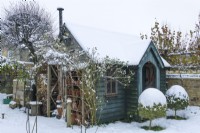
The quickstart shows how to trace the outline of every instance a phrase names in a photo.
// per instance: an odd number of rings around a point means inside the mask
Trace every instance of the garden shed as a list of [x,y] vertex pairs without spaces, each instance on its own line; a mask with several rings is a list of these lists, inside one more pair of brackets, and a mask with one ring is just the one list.
[[109,87],[109,82],[111,82],[106,79],[102,79],[100,84],[96,90],[96,95],[101,98],[105,100],[100,111],[97,110],[97,118],[99,118],[100,122],[108,122],[128,118],[130,115],[137,116],[137,110],[138,98],[142,91],[147,88],[152,87],[157,88],[163,92],[167,89],[166,86],[166,69],[171,65],[160,56],[153,42],[149,40],[143,40],[139,37],[118,33],[100,30],[98,29],[72,24],[62,24],[62,8],[59,8],[60,16],[60,34],[61,40],[65,43],[66,47],[70,47],[72,49],[87,50],[96,47],[99,57],[104,57],[108,56],[111,58],[116,58],[122,61],[128,62],[129,68],[134,70],[134,76],[130,86],[125,87],[113,80]]

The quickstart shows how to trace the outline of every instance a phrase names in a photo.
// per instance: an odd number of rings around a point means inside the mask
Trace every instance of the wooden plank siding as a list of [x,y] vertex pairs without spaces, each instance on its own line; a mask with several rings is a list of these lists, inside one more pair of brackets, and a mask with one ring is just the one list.
[[[137,109],[138,105],[138,96],[139,98],[138,90],[138,81],[139,83],[138,74],[138,66],[135,66],[130,69],[133,69],[135,73],[129,86],[125,88],[122,86],[118,86],[118,92],[116,96],[110,97],[106,97],[105,92],[106,87],[105,80],[102,79],[99,85],[97,92],[97,96],[104,101],[102,104],[98,104],[100,105],[101,111],[99,111],[100,109],[98,109],[97,114],[97,119],[101,120],[99,122],[99,123],[103,123],[115,121],[123,119],[128,118],[130,114],[133,115],[135,121],[139,120]],[[161,80],[161,88],[164,88],[160,91],[165,91],[166,86],[165,69],[162,69],[161,72],[160,76]]]
[[166,78],[166,70],[165,69],[161,69],[160,74],[160,89],[165,95],[165,93],[168,88],[167,89]]
[[125,89],[122,85],[118,84],[117,93],[115,96],[106,96],[106,86],[105,81],[103,78],[100,82],[99,86],[97,90],[97,95],[100,100],[101,98],[102,103],[98,103],[98,100],[97,103],[99,106],[98,105],[97,116],[97,122],[99,118],[99,123],[103,123],[108,122],[119,120],[125,118]]
[[[135,75],[133,77],[130,86],[129,86],[125,88],[122,85],[118,84],[117,94],[113,96],[108,97],[107,95],[106,97],[106,80],[102,78],[97,84],[96,89],[96,95],[98,98],[96,99],[97,109],[96,116],[98,124],[99,123],[103,123],[110,122],[122,119],[127,118],[129,114],[132,114],[135,119],[133,120],[138,120],[138,114],[137,110],[138,104],[138,98],[141,93],[142,93],[143,87],[143,67],[147,62],[151,62],[155,67],[157,71],[156,72],[156,79],[157,77],[156,84],[157,88],[161,90],[164,94],[166,90],[166,75],[164,65],[162,60],[156,48],[153,43],[154,42],[151,42],[148,47],[146,51],[141,59],[139,64],[136,65],[138,66],[129,66],[129,70],[130,69],[134,70]],[[66,25],[63,25],[62,31],[62,35],[65,35],[65,38],[61,38],[61,39],[65,44],[67,48],[66,53],[69,52],[69,53],[74,51],[72,50],[77,50],[82,51],[83,49],[76,38],[72,35],[71,31],[68,29]],[[88,54],[84,54],[78,59],[83,62],[88,60]],[[134,57],[132,57],[133,59],[134,61]]]
[[133,67],[132,69],[134,70],[135,74],[133,77],[133,80],[131,81],[131,85],[127,88],[126,93],[126,117],[130,117],[128,116],[131,112],[132,115],[134,112],[137,112],[138,100],[138,75],[137,70],[138,72],[138,67]]
[[106,87],[105,81],[103,78],[98,85],[97,90],[97,95],[101,101],[103,101],[100,105],[98,102],[99,106],[99,107],[97,111],[97,121],[99,118],[99,123],[101,123],[110,122],[127,118],[129,113],[135,112],[137,111],[138,97],[138,92],[137,88],[138,80],[137,72],[138,68],[133,66],[129,68],[134,70],[133,71],[136,73],[134,74],[131,80],[130,86],[126,87],[126,88],[123,86],[119,84],[118,85],[117,95],[116,96],[108,97],[105,95]]

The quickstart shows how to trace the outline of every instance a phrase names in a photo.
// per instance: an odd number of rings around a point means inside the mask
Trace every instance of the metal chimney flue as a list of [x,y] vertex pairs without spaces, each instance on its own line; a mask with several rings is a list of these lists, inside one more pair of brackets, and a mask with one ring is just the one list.
[[61,35],[62,28],[63,22],[62,16],[62,12],[64,9],[60,7],[56,9],[59,11],[59,35]]

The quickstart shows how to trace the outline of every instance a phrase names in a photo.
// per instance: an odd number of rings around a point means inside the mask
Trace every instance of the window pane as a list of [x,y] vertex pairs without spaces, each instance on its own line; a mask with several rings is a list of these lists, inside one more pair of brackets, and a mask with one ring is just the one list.
[[111,79],[107,79],[107,91],[108,95],[110,93],[112,93],[111,83]]
[[112,82],[112,93],[116,93],[116,83],[114,79]]

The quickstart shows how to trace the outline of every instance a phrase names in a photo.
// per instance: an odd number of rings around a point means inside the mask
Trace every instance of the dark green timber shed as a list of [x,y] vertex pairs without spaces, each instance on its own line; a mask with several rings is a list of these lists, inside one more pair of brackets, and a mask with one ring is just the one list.
[[[163,92],[167,89],[166,86],[166,68],[171,67],[159,54],[153,42],[149,40],[143,40],[139,37],[118,33],[105,31],[89,27],[71,24],[62,24],[62,19],[60,19],[60,37],[67,47],[71,49],[85,50],[89,49],[96,47],[98,52],[101,57],[109,56],[111,58],[115,58],[119,59],[123,61],[128,61],[129,67],[131,69],[135,72],[133,79],[129,87],[125,88],[119,84],[115,83],[108,84],[108,81],[102,80],[96,90],[97,96],[103,98],[105,102],[104,102],[102,106],[102,110],[97,112],[97,118],[100,118],[100,122],[109,122],[128,118],[130,115],[137,116],[137,112],[138,98],[144,89],[151,87],[157,88]],[[62,10],[60,10],[60,15],[62,15]]]

